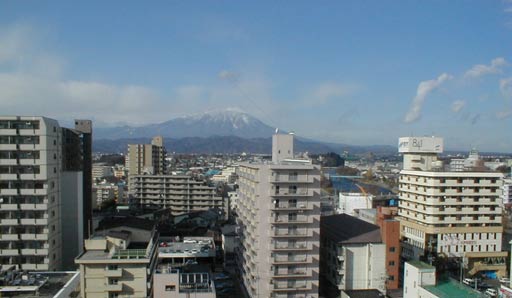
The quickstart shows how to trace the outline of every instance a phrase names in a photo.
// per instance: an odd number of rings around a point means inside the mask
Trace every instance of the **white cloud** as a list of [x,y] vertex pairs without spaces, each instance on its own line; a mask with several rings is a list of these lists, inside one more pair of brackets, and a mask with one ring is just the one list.
[[509,97],[507,96],[512,96],[512,77],[508,77],[510,78],[505,78],[500,80],[500,89],[503,95]]
[[512,108],[511,110],[501,111],[497,112],[496,114],[496,118],[501,119],[505,119],[510,117],[511,115],[512,117]]
[[432,80],[422,81],[418,86],[416,95],[412,101],[411,106],[409,110],[406,114],[404,120],[405,123],[410,123],[415,121],[419,119],[421,115],[421,110],[423,106],[425,100],[428,94],[429,94],[433,91],[438,88],[444,83],[449,80],[453,78],[451,75],[444,73],[437,78]]
[[466,102],[462,100],[458,100],[453,102],[451,108],[453,112],[457,113],[461,111],[464,107],[466,103]]
[[315,87],[303,101],[302,103],[306,106],[310,106],[321,105],[325,104],[330,101],[337,98],[341,98],[349,96],[355,93],[360,88],[357,86],[352,84],[348,84],[335,82],[324,82]]
[[506,66],[508,64],[504,58],[500,57],[499,57],[492,60],[490,65],[479,64],[475,65],[463,75],[466,78],[476,78],[484,75],[493,74],[497,74],[502,72],[502,67]]

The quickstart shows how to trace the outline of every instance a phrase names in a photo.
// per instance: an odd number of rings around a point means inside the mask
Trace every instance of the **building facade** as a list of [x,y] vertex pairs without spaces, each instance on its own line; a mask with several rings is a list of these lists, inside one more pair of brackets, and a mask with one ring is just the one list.
[[166,151],[163,142],[163,136],[157,136],[152,139],[151,144],[129,144],[126,162],[129,173],[130,176],[147,174],[152,175],[161,175],[166,173],[165,159]]
[[273,162],[256,164],[244,163],[238,167],[239,184],[237,206],[237,220],[239,240],[237,247],[237,263],[244,287],[250,297],[318,297],[320,212],[320,168],[307,160],[294,159],[293,146],[293,135],[273,135]]
[[[52,270],[69,269],[73,267],[72,260],[81,250],[84,232],[85,203],[83,199],[85,184],[83,174],[87,159],[81,142],[82,132],[75,129],[61,128],[56,120],[43,117],[2,116],[0,120],[0,264],[6,267],[15,267],[22,270]],[[72,220],[67,222],[69,216]],[[65,209],[66,213],[61,212]]]
[[207,185],[202,181],[197,181],[190,176],[166,175],[136,175],[130,177],[130,183],[132,186],[132,194],[134,198],[140,205],[148,207],[153,206],[170,210],[172,214],[176,215],[198,211],[202,211],[216,208],[227,211],[227,201],[223,197],[217,196],[216,189]]
[[[321,273],[325,280],[327,281],[339,291],[373,289],[378,290],[382,295],[386,293],[385,285],[387,280],[385,259],[386,253],[386,245],[382,242],[381,232],[379,227],[355,217],[345,214],[334,215],[322,217],[321,224]],[[398,263],[392,265],[398,267]]]
[[[400,172],[399,183],[399,203],[398,218],[401,224],[402,256],[408,260],[427,259],[440,255],[449,258],[464,258],[471,276],[479,271],[488,270],[501,272],[507,269],[504,260],[507,252],[502,252],[502,210],[500,206],[501,184],[502,174],[494,172],[473,171],[451,172],[444,171],[441,162],[437,160],[437,153],[442,151],[442,140],[435,138],[432,148],[441,148],[432,150],[428,148],[416,147],[404,149],[404,169]],[[431,138],[400,138],[410,143],[420,144],[426,140],[432,142]]]
[[81,297],[85,298],[142,297],[153,297],[153,274],[156,268],[158,251],[158,234],[154,231],[147,231],[129,227],[121,226],[103,233],[94,235],[85,241],[85,251],[77,257],[76,262],[79,266],[80,274]]

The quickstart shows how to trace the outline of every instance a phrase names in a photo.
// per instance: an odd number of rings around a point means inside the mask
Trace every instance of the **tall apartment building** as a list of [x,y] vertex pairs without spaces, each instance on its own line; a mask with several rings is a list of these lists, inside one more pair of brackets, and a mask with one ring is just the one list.
[[237,222],[240,241],[237,250],[237,261],[244,287],[250,297],[318,297],[319,267],[320,197],[320,168],[307,160],[294,158],[293,147],[293,135],[285,135],[275,134],[273,138],[272,162],[259,164],[241,163],[238,169],[239,182],[238,214]]
[[83,237],[83,222],[85,214],[83,169],[85,159],[80,140],[81,132],[61,128],[56,120],[43,117],[1,116],[0,121],[0,265],[7,267],[13,266],[25,270],[58,270],[62,268],[72,266],[72,259],[79,253]]
[[202,181],[196,181],[191,176],[179,175],[137,175],[130,176],[131,192],[133,197],[140,205],[148,207],[153,206],[158,206],[159,208],[170,209],[171,213],[175,215],[218,208],[227,212],[228,208],[226,199],[217,195],[215,188],[207,185]]
[[152,140],[151,144],[128,144],[128,152],[126,162],[129,173],[130,176],[147,174],[152,175],[161,175],[166,173],[165,162],[166,149],[163,145],[163,136],[155,136]]
[[443,151],[443,140],[439,138],[412,138],[400,138],[399,150],[403,155],[404,163],[399,179],[399,207],[398,216],[401,226],[402,256],[408,259],[422,259],[427,260],[432,257],[442,256],[450,258],[462,258],[467,265],[468,273],[472,275],[483,270],[497,271],[501,276],[506,269],[504,261],[507,253],[502,251],[502,209],[500,205],[501,184],[502,174],[497,172],[471,171],[444,171],[442,162],[437,159],[437,154]]

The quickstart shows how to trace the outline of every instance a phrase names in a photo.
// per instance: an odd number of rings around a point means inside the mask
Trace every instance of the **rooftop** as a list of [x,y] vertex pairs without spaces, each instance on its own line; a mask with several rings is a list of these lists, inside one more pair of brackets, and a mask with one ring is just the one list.
[[351,298],[379,298],[386,297],[381,292],[375,289],[366,289],[362,290],[345,290],[344,292]]
[[349,244],[350,243],[381,243],[382,241],[380,229],[377,225],[371,224],[365,221],[347,214],[338,214],[336,215],[326,216],[321,218],[321,233],[328,236],[336,242]]
[[440,298],[481,298],[481,293],[458,282],[452,279],[439,279],[436,286],[423,286],[424,289]]
[[408,261],[407,263],[411,264],[410,265],[415,267],[419,269],[428,269],[435,270],[435,267],[423,262],[416,260],[412,260],[414,261]]
[[35,298],[33,297],[51,298],[53,297],[66,286],[76,287],[77,295],[79,295],[79,272],[37,272],[22,274],[21,272],[9,271],[3,271],[0,278],[6,283],[6,286],[0,286],[0,296],[6,296],[7,297],[14,296],[22,298],[26,297]]

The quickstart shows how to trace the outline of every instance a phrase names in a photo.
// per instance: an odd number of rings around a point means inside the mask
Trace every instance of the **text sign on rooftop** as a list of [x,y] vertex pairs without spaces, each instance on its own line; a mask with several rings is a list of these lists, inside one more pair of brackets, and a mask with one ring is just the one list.
[[399,139],[398,149],[400,153],[439,153],[443,152],[443,139],[438,137],[403,137]]

